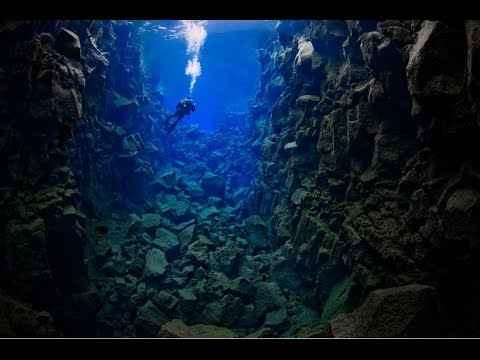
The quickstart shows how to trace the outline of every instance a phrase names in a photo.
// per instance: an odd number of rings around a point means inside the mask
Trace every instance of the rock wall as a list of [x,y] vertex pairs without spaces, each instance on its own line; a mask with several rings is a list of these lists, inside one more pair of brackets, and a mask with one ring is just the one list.
[[85,54],[85,58],[90,60],[86,71],[88,75],[84,94],[86,110],[82,122],[77,123],[76,134],[71,146],[76,178],[79,180],[82,193],[82,206],[89,215],[102,217],[111,214],[112,210],[123,210],[127,212],[137,207],[144,200],[148,185],[153,179],[153,170],[145,155],[160,152],[155,148],[149,147],[146,141],[151,139],[154,130],[153,115],[163,111],[161,94],[149,99],[145,95],[150,85],[142,72],[141,45],[137,23],[121,21],[106,21],[91,23],[90,40],[95,45],[95,49]]
[[[49,310],[67,336],[91,336],[95,334],[95,315],[98,302],[97,290],[90,284],[85,272],[83,250],[87,240],[85,227],[87,215],[94,216],[111,207],[116,199],[110,195],[115,186],[122,191],[132,183],[144,181],[149,176],[147,162],[135,156],[135,148],[140,140],[131,136],[150,124],[146,121],[137,122],[139,110],[147,106],[142,96],[143,84],[139,43],[135,24],[123,21],[3,21],[0,26],[0,44],[1,48],[0,69],[1,128],[0,133],[0,213],[0,287],[15,298],[30,303],[36,308]],[[115,177],[114,170],[127,172],[121,166],[133,169],[128,177]],[[126,192],[127,196],[119,201],[127,202],[137,194]],[[143,114],[148,118],[149,112],[145,110]],[[120,179],[117,183],[110,181],[115,178]]]
[[478,335],[480,314],[474,304],[479,298],[479,284],[474,274],[478,271],[479,205],[479,162],[474,145],[479,134],[478,55],[480,22],[476,21],[330,21],[281,21],[277,26],[279,40],[271,57],[262,63],[264,69],[276,68],[281,77],[270,78],[265,88],[275,88],[282,82],[287,86],[274,105],[267,123],[268,133],[261,145],[262,159],[251,207],[266,220],[272,237],[288,256],[289,262],[300,271],[315,294],[314,299],[323,310],[322,321],[352,310],[374,289],[416,283],[437,286],[447,334],[453,335]]

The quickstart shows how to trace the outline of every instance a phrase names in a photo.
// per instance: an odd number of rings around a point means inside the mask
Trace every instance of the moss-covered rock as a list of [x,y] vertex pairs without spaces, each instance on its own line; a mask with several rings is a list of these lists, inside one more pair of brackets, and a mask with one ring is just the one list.
[[163,325],[157,335],[157,337],[168,338],[234,338],[238,337],[234,332],[226,328],[213,325],[198,324],[189,326],[185,324],[182,320],[175,319]]
[[275,338],[279,336],[272,330],[273,329],[267,327],[264,327],[251,333],[246,336],[246,338]]
[[145,276],[152,278],[157,278],[165,273],[166,270],[169,263],[164,253],[159,249],[152,249],[147,252],[146,256],[145,269]]

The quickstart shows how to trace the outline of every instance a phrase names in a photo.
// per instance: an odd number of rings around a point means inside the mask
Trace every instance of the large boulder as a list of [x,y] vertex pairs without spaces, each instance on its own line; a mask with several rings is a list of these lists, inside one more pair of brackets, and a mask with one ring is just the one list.
[[415,284],[405,286],[376,290],[369,294],[363,304],[352,313],[340,315],[328,322],[332,337],[437,337],[441,335],[441,330],[436,290],[432,287]]
[[168,265],[168,262],[164,252],[159,249],[152,249],[147,252],[146,256],[145,269],[145,277],[155,278],[160,276],[164,274]]
[[201,182],[201,187],[208,195],[223,198],[225,194],[225,189],[226,185],[225,180],[223,177],[214,174],[210,172],[206,172]]
[[191,326],[185,324],[182,320],[175,319],[163,325],[157,335],[157,337],[166,338],[234,338],[238,337],[234,332],[226,328],[213,325],[209,325],[199,324]]

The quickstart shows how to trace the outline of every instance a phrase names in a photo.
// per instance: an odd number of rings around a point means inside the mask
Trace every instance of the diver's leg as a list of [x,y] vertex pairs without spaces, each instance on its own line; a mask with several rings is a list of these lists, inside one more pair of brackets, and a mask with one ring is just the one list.
[[170,119],[179,115],[177,110],[176,112],[168,116],[167,119]]
[[179,116],[176,121],[172,124],[168,131],[170,134],[173,131],[179,122],[183,117],[184,116]]
[[175,112],[174,114],[167,116],[164,123],[163,129],[165,129],[166,130],[169,126],[170,125],[169,120],[177,115],[176,114]]

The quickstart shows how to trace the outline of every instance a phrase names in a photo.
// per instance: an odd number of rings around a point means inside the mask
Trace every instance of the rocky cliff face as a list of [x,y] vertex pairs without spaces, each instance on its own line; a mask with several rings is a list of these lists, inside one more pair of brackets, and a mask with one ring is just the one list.
[[[85,274],[83,252],[86,241],[86,216],[79,208],[83,208],[87,215],[99,213],[104,207],[93,207],[91,203],[109,197],[111,189],[104,176],[118,166],[106,152],[118,147],[129,134],[115,124],[130,121],[129,132],[134,132],[139,128],[134,122],[142,92],[140,49],[133,24],[122,21],[7,21],[2,23],[0,31],[1,57],[1,110],[2,114],[0,146],[1,188],[0,210],[2,214],[0,228],[1,286],[16,298],[32,303],[36,307],[49,310],[68,335],[95,335],[96,290],[90,284]],[[124,161],[134,162],[134,175],[143,163],[137,159]],[[127,178],[125,182],[138,180]]]
[[356,308],[372,289],[418,282],[438,287],[447,333],[455,335],[478,334],[479,313],[474,304],[479,298],[478,283],[474,274],[478,271],[479,205],[479,161],[473,146],[479,134],[478,111],[478,72],[479,22],[405,21],[281,21],[277,27],[279,38],[274,55],[264,63],[264,68],[275,67],[282,78],[269,79],[266,87],[275,88],[277,83],[287,85],[274,105],[268,123],[268,134],[261,146],[262,161],[251,205],[267,222],[272,237],[288,256],[289,262],[303,274],[308,286],[314,289],[314,299],[323,310],[322,321]]

